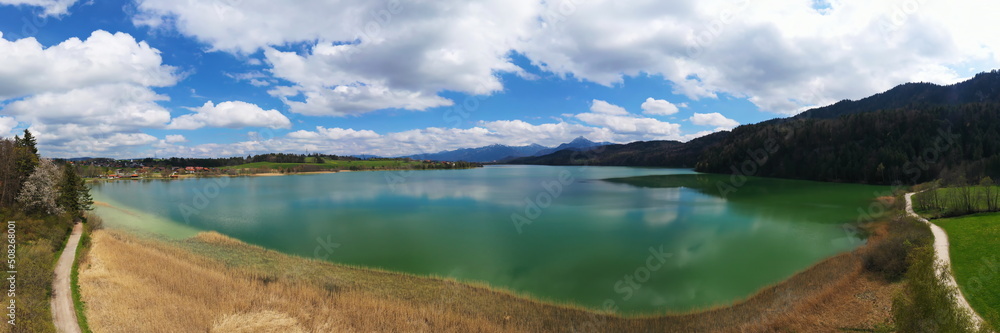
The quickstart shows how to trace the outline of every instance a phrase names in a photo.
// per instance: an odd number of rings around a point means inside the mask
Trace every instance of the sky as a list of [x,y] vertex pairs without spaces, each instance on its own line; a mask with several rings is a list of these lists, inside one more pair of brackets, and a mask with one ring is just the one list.
[[448,0],[426,1],[378,0],[86,0],[0,0],[0,136],[10,137],[29,129],[37,138],[41,155],[48,157],[222,157],[274,152],[396,156],[498,144],[555,146],[582,136],[594,141],[688,140],[710,133],[796,113],[845,99],[860,99],[907,82],[954,83],[998,67],[1000,36],[995,31],[1000,4],[977,1],[894,0],[883,1],[791,0],[646,0],[624,1],[584,0]]

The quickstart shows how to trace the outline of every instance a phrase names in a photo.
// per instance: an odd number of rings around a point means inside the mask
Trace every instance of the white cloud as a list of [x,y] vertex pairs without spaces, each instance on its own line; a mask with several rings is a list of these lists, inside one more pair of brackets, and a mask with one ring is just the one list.
[[10,135],[12,130],[18,125],[18,121],[11,117],[4,117],[0,116],[0,138],[7,137]]
[[[139,13],[134,19],[135,24],[176,30],[207,43],[216,49],[246,54],[262,49],[273,76],[293,83],[272,90],[272,94],[281,98],[289,104],[291,111],[311,115],[354,115],[385,108],[417,110],[450,105],[454,102],[437,95],[444,90],[475,94],[490,94],[504,89],[496,74],[503,72],[524,73],[507,56],[534,23],[537,13],[538,3],[495,0],[472,2],[457,0],[419,2],[350,0],[334,4],[323,1],[278,2],[262,0],[243,0],[238,7],[211,0],[194,0],[181,3],[170,0],[145,0],[138,2]],[[280,52],[270,47],[304,42],[309,49],[302,53]],[[304,96],[304,102],[292,97]]]
[[597,113],[583,113],[575,116],[575,117],[588,124],[607,128],[614,132],[645,135],[653,135],[659,138],[664,138],[677,137],[681,134],[680,125],[661,121],[651,118],[644,118],[640,117],[612,115]]
[[[612,0],[574,1],[459,1],[411,2],[346,0],[333,4],[317,0],[284,3],[262,0],[244,0],[236,7],[213,0],[140,0],[135,24],[179,30],[220,50],[248,54],[264,48],[273,75],[293,83],[271,91],[284,98],[296,113],[341,115],[356,114],[389,107],[420,110],[452,103],[436,94],[444,90],[486,95],[504,89],[497,73],[516,73],[531,77],[508,59],[509,52],[518,52],[547,72],[610,86],[623,83],[626,76],[660,76],[672,82],[674,91],[693,99],[727,96],[746,98],[765,111],[787,114],[846,98],[861,98],[911,80],[950,83],[960,80],[970,64],[983,71],[1000,65],[1000,36],[980,27],[983,22],[992,22],[1000,4],[974,1],[918,2],[915,8],[899,2],[861,3],[830,0],[828,9],[817,11],[809,1],[760,0],[751,5],[744,1],[676,1],[636,0],[625,6]],[[306,52],[292,53],[273,51],[270,46],[280,46],[304,42]]]
[[64,92],[73,89],[115,83],[127,83],[138,86],[164,87],[174,85],[179,78],[174,67],[163,65],[159,51],[142,42],[137,42],[130,34],[120,33],[113,34],[99,30],[94,32],[85,40],[71,38],[57,45],[45,48],[35,38],[28,38],[12,41],[0,38],[0,100],[50,92]]
[[592,101],[592,105],[590,109],[593,112],[605,114],[616,115],[624,115],[629,113],[624,108],[607,102],[602,100],[596,99]]
[[170,112],[157,103],[170,99],[153,91],[152,87],[172,86],[180,79],[174,67],[164,65],[157,50],[125,33],[112,34],[101,30],[93,32],[86,40],[72,38],[50,47],[43,47],[34,37],[11,41],[0,38],[0,104],[0,113],[11,116],[17,121],[28,124],[29,129],[36,134],[41,152],[47,156],[66,157],[125,152],[114,147],[132,147],[147,142],[156,142],[155,138],[140,132],[148,128],[162,128],[170,119]]
[[12,102],[4,107],[2,111],[10,114],[20,121],[30,123],[29,129],[37,135],[40,149],[43,153],[54,153],[60,157],[67,157],[58,153],[76,151],[90,147],[86,140],[98,140],[119,134],[135,134],[142,129],[163,127],[170,119],[170,112],[155,102],[165,100],[166,96],[157,94],[148,88],[126,84],[108,84],[76,89],[60,93],[43,93]]
[[727,129],[731,129],[741,125],[737,121],[727,118],[721,114],[716,112],[717,113],[696,113],[689,119],[694,125],[708,126],[712,126]]
[[[1000,9],[1000,4],[960,1],[944,3],[919,2],[916,9],[901,10],[902,2],[881,2],[875,5],[831,0],[829,10],[818,12],[809,1],[755,1],[751,4],[739,1],[675,1],[668,4],[650,0],[622,6],[612,1],[589,1],[578,4],[571,15],[543,19],[541,24],[548,28],[538,30],[520,48],[536,65],[559,74],[607,85],[622,83],[625,76],[660,75],[673,82],[675,91],[691,98],[714,98],[722,94],[747,98],[763,110],[785,114],[847,98],[861,98],[909,81],[951,83],[960,80],[964,75],[953,70],[975,62],[981,71],[996,67],[1000,58],[1000,36],[975,27],[991,20],[991,15]],[[561,2],[552,2],[547,5],[556,8]]]
[[303,139],[307,140],[314,139],[338,140],[351,139],[367,139],[378,138],[381,136],[374,131],[366,130],[360,130],[336,128],[326,128],[322,126],[317,126],[315,132],[303,130],[290,133],[287,136],[294,139]]
[[43,16],[59,16],[68,13],[68,8],[72,6],[78,0],[0,0],[0,5],[29,6],[40,7],[44,9]]
[[189,141],[182,135],[166,135],[164,141],[168,143],[181,143]]
[[[678,106],[673,104],[668,101],[664,100],[659,100],[649,97],[641,106],[642,110],[643,108],[643,113],[653,115],[671,115],[676,113],[679,111]],[[683,103],[679,106],[686,107]]]
[[197,108],[191,108],[195,113],[180,116],[172,120],[165,128],[172,129],[197,129],[207,126],[232,128],[255,127],[265,127],[275,129],[292,127],[289,119],[276,110],[264,110],[257,105],[240,101],[229,101],[220,103],[216,105],[210,101]]
[[[281,87],[271,90],[271,94],[280,98],[288,105],[291,112],[307,115],[318,116],[340,116],[357,115],[380,109],[395,108],[414,110],[424,110],[428,108],[453,105],[453,101],[434,95],[427,95],[421,92],[390,90],[383,86],[373,85],[352,85],[341,85],[331,89],[321,87],[305,88]],[[294,97],[304,94],[305,102],[289,100],[289,97]]]
[[592,101],[591,112],[571,115],[589,125],[602,127],[607,129],[614,133],[627,135],[631,137],[635,137],[647,139],[677,139],[681,138],[681,132],[680,125],[667,122],[663,122],[656,119],[636,116],[628,112],[625,108],[596,99]]

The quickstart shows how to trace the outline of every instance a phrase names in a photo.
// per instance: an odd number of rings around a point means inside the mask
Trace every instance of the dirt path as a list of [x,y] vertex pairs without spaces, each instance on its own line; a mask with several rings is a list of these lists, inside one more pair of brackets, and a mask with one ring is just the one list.
[[82,234],[82,223],[76,223],[70,236],[67,242],[66,247],[59,258],[55,268],[55,273],[53,283],[53,297],[50,301],[51,308],[55,325],[58,332],[76,333],[81,332],[77,319],[71,292],[70,277],[77,247]]
[[911,216],[916,218],[920,221],[929,225],[934,236],[934,249],[938,262],[942,264],[941,268],[949,271],[944,275],[947,277],[944,282],[948,285],[954,287],[958,292],[956,302],[959,306],[970,313],[973,321],[977,327],[981,327],[983,320],[969,304],[959,288],[954,278],[953,272],[950,271],[951,263],[949,251],[949,242],[946,232],[940,227],[915,213],[912,208],[912,201],[911,197],[917,193],[908,193],[905,195],[906,203],[906,212]]

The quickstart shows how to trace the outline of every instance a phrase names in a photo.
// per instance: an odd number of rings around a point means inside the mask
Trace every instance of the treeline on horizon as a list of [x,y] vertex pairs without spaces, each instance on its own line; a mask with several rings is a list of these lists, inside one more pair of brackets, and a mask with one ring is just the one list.
[[[831,119],[798,118],[737,127],[722,140],[704,150],[695,168],[699,172],[722,173],[738,173],[747,175],[823,181],[877,184],[915,184],[940,179],[947,185],[966,185],[964,180],[976,181],[984,177],[1000,178],[1000,103],[969,103],[955,106],[915,106],[899,109],[850,114]],[[762,150],[768,151],[764,159],[754,155]]]
[[[242,157],[198,158],[171,157],[169,158],[151,158],[120,160],[108,158],[91,158],[83,160],[83,164],[110,164],[121,162],[138,163],[150,167],[185,167],[189,166],[212,167],[217,167],[236,166],[249,163],[261,162],[284,163],[306,163],[310,159],[315,163],[323,163],[329,160],[349,161],[372,160],[379,160],[379,158],[373,158],[367,159],[351,156],[343,156],[313,153],[314,154],[302,154],[268,153],[269,154],[249,155]],[[59,159],[62,163],[67,160]]]
[[316,172],[345,170],[358,171],[403,169],[416,170],[462,169],[482,167],[482,163],[466,162],[443,162],[416,160],[409,158],[391,158],[343,156],[316,153],[308,154],[270,153],[241,157],[205,158],[151,158],[122,160],[107,158],[88,158],[69,160],[56,160],[61,165],[72,165],[80,175],[88,178],[99,177],[121,169],[146,177],[150,176],[164,178],[169,177],[170,168],[200,167],[209,169],[199,170],[197,176],[240,175],[277,172],[286,173]]

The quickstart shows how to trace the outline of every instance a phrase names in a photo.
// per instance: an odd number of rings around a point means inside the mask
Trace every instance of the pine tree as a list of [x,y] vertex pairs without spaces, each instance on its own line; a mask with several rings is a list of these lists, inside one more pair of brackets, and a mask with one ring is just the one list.
[[59,196],[57,200],[58,205],[78,218],[82,216],[83,211],[92,210],[93,201],[89,192],[89,188],[86,184],[84,179],[80,178],[72,165],[67,165],[64,169],[63,176],[59,188]]
[[[27,149],[29,153],[33,155],[38,156],[38,152],[36,147],[37,145],[37,141],[28,129],[24,129],[24,138],[19,138],[17,142],[19,147],[22,147]],[[14,137],[17,138],[17,136]]]

